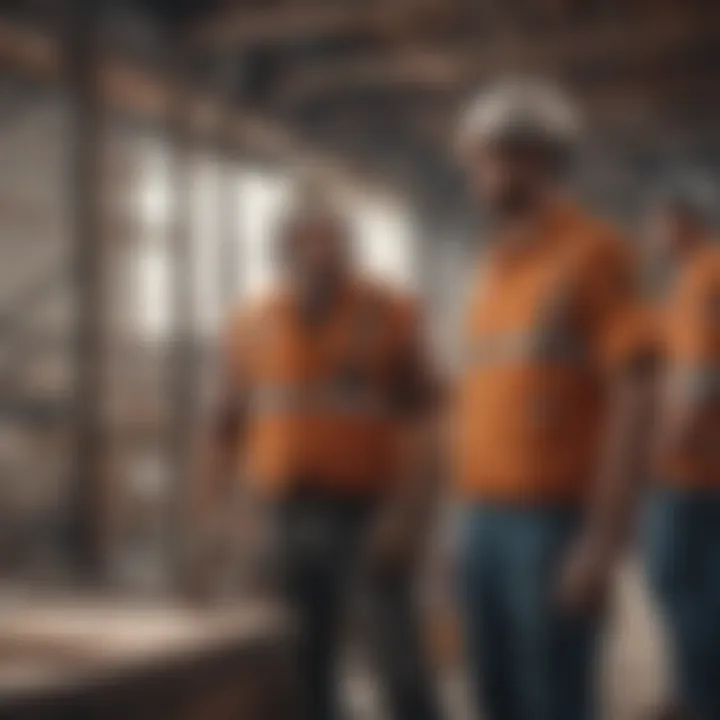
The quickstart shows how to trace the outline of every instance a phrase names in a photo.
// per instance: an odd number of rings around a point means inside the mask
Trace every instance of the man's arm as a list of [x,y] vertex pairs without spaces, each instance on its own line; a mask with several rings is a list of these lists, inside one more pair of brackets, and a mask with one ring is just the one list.
[[631,537],[638,504],[647,476],[649,450],[654,428],[655,385],[651,366],[646,365],[630,369],[618,380],[613,390],[608,425],[607,441],[603,457],[604,462],[600,469],[594,500],[591,504],[588,520],[589,531],[614,555],[623,551]]
[[638,506],[647,477],[649,449],[654,430],[653,425],[656,382],[656,340],[651,316],[641,306],[635,290],[634,278],[625,256],[620,255],[611,263],[596,270],[602,275],[595,288],[596,351],[599,364],[607,371],[607,409],[599,463],[582,533],[562,570],[558,591],[561,602],[570,609],[580,611],[589,609],[604,600],[613,569],[624,550],[633,528]]
[[647,479],[647,458],[652,430],[653,384],[649,373],[634,371],[617,380],[612,391],[611,408],[608,418],[608,431],[600,468],[582,534],[562,569],[558,590],[559,599],[566,608],[575,611],[590,610],[603,602],[613,570],[623,553],[632,534],[638,506]]
[[398,334],[400,341],[393,370],[393,403],[401,436],[400,447],[401,466],[398,478],[379,518],[371,548],[371,560],[379,570],[399,571],[407,570],[420,551],[430,532],[433,515],[437,506],[439,479],[439,447],[438,414],[440,402],[440,391],[438,379],[432,368],[423,328],[419,315],[413,312],[406,315]]

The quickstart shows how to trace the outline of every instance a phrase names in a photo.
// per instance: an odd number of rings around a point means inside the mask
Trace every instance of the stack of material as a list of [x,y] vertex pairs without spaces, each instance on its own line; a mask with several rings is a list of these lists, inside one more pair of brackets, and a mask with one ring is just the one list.
[[263,604],[208,610],[84,600],[4,603],[0,609],[0,635],[3,639],[0,655],[0,718],[13,720],[70,718],[107,719],[220,720],[240,718],[251,720],[280,720],[291,717],[293,706],[292,676],[289,670],[292,636],[289,625],[280,612]]

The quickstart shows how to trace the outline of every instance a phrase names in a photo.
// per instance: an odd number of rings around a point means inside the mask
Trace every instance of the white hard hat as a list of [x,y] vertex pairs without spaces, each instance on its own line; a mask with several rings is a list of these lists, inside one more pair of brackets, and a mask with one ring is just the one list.
[[573,104],[561,89],[552,83],[535,79],[514,79],[504,81],[482,92],[473,100],[462,114],[458,131],[457,144],[458,151],[463,155],[478,145],[506,140],[519,139],[533,140],[560,151],[570,151],[579,139],[581,127],[579,115]]

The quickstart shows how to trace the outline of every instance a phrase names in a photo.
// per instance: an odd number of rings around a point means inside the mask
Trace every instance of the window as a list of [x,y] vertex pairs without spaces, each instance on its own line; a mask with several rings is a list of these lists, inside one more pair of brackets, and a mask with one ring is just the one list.
[[251,170],[243,170],[238,174],[239,195],[238,200],[239,222],[239,235],[243,250],[239,255],[242,263],[241,274],[244,294],[251,296],[262,295],[271,285],[274,279],[273,260],[273,239],[278,221],[283,208],[289,199],[290,185],[288,180],[279,176]]
[[400,205],[392,204],[386,201],[374,201],[367,198],[356,203],[353,214],[359,243],[359,255],[362,263],[370,273],[394,285],[413,286],[417,283],[417,269],[415,253],[415,238],[410,214]]
[[[232,182],[235,189],[238,252],[234,254],[239,260],[240,295],[255,297],[267,291],[275,279],[273,241],[282,209],[290,199],[291,183],[289,177],[246,167],[235,170],[208,156],[198,158],[193,168],[193,198],[191,230],[193,241],[193,285],[196,328],[200,334],[214,334],[226,310],[219,288],[222,237],[221,212],[220,182]],[[172,327],[172,268],[171,257],[173,201],[167,154],[156,142],[140,149],[138,160],[139,168],[133,208],[139,216],[140,231],[131,260],[133,286],[130,299],[133,328],[146,339],[163,339]],[[410,215],[401,204],[366,196],[356,196],[349,203],[351,219],[359,246],[358,252],[361,263],[371,274],[395,285],[410,286],[417,282],[413,225]]]

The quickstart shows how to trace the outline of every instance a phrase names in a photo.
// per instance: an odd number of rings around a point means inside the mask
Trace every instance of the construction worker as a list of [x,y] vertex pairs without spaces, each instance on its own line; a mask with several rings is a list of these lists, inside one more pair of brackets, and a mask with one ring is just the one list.
[[675,664],[679,710],[668,717],[708,720],[720,719],[720,249],[710,243],[706,215],[690,188],[679,188],[664,194],[652,207],[646,218],[646,229],[654,263],[652,275],[657,296],[659,356],[659,422],[654,468],[655,477],[646,519],[646,565],[649,580],[666,622]]
[[464,368],[458,384],[455,423],[457,485],[465,513],[459,569],[471,678],[488,720],[584,720],[594,716],[594,669],[598,635],[612,572],[622,550],[636,504],[645,399],[638,376],[642,350],[634,319],[636,302],[634,261],[629,246],[605,223],[581,208],[568,194],[565,178],[580,132],[575,111],[559,89],[537,80],[507,82],[482,94],[463,117],[458,144],[474,193],[485,208],[492,237],[480,261],[466,319]]
[[216,479],[231,477],[238,454],[247,486],[271,505],[278,539],[281,589],[299,623],[299,655],[296,669],[303,705],[297,715],[308,720],[330,720],[341,716],[338,686],[340,663],[338,648],[342,612],[351,590],[361,592],[369,618],[366,635],[390,712],[399,720],[428,720],[438,718],[414,608],[411,570],[431,507],[429,467],[422,456],[429,447],[419,439],[427,431],[433,394],[423,346],[423,330],[415,303],[362,276],[354,264],[350,223],[339,205],[328,200],[329,193],[314,185],[301,187],[281,223],[278,238],[279,262],[284,273],[277,289],[253,307],[241,309],[230,325],[225,352],[225,369],[212,440]]

